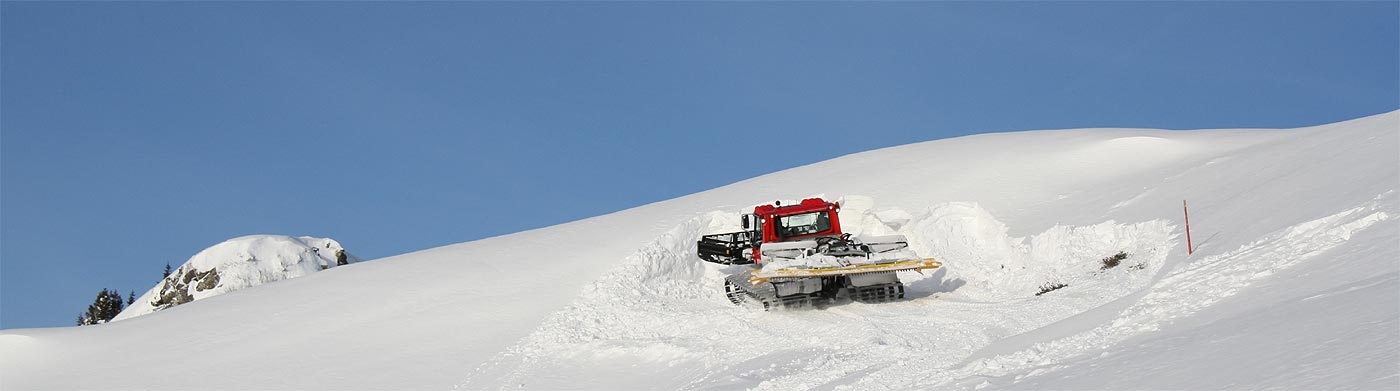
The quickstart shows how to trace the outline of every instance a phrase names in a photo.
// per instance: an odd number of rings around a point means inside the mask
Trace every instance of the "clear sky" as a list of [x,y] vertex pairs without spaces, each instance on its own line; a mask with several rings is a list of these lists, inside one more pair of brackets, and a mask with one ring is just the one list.
[[6,1],[0,12],[0,328],[71,325],[102,287],[142,293],[157,282],[166,263],[178,265],[203,248],[233,237],[262,233],[333,237],[362,258],[376,258],[562,223],[702,191],[758,175],[870,149],[984,132],[1089,127],[1211,128],[1307,126],[1386,112],[1400,108],[1400,16],[1396,2],[1182,3],[520,3],[237,2],[41,3]]

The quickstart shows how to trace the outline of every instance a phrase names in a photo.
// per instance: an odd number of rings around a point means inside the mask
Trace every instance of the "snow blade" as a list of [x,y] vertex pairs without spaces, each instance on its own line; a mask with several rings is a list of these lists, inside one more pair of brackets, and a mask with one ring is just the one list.
[[755,271],[747,278],[751,284],[758,285],[771,279],[780,278],[823,277],[895,271],[936,269],[942,266],[942,262],[930,257],[916,260],[903,260],[885,263],[839,267],[783,269],[771,271]]

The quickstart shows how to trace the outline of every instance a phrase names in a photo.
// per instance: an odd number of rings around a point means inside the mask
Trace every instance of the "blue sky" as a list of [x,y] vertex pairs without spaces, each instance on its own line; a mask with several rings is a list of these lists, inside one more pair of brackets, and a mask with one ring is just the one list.
[[[69,326],[102,287],[141,293],[157,282],[166,263],[178,265],[199,250],[229,238],[260,233],[333,237],[362,258],[377,258],[571,221],[710,189],[754,176],[870,149],[977,133],[1076,127],[1224,128],[1310,126],[1390,111],[1400,106],[1400,16],[1396,2],[1058,3],[310,3],[52,3],[6,2],[0,5],[0,328]],[[754,158],[779,149],[804,151]]]

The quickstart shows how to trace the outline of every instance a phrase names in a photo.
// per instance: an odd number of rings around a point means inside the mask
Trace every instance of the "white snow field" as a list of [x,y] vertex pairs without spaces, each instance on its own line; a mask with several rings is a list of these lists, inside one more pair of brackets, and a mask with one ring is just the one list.
[[[407,389],[885,390],[890,389],[1400,389],[1400,111],[1335,124],[1288,130],[1201,130],[1088,129],[987,134],[874,150],[783,171],[692,195],[566,224],[364,262],[213,297],[144,316],[94,326],[0,331],[0,388],[7,390],[138,389],[142,390]],[[730,304],[722,295],[721,277],[740,268],[704,263],[693,254],[698,235],[736,229],[739,214],[754,205],[817,195],[843,201],[842,220],[847,233],[906,235],[915,254],[946,262],[937,272],[902,274],[910,297],[897,303],[836,305],[825,309],[769,312]],[[1187,256],[1181,200],[1189,200],[1195,254]],[[1123,251],[1130,255],[1118,267],[1102,270],[1101,259]],[[1041,286],[1053,282],[1068,286],[1037,296]]]

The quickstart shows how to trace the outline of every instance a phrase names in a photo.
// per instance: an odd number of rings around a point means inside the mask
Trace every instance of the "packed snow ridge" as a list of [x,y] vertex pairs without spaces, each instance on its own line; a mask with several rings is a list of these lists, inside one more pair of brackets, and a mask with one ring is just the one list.
[[[1400,219],[1400,111],[1333,124],[1297,129],[1156,130],[1092,129],[986,134],[869,151],[767,175],[696,194],[566,224],[349,265],[97,327],[0,330],[0,389],[643,389],[864,390],[915,389],[1400,389]],[[848,303],[815,310],[766,311],[730,304],[722,292],[722,277],[745,267],[704,263],[695,254],[695,241],[703,234],[738,230],[738,216],[757,205],[814,196],[841,200],[843,230],[860,236],[905,235],[914,254],[945,262],[938,271],[902,274],[908,298],[883,304]],[[1193,249],[1187,249],[1182,200],[1189,200]],[[186,270],[196,289],[209,265]],[[1114,268],[1102,260],[1125,254]]]
[[251,235],[228,240],[201,251],[174,270],[112,320],[120,320],[148,314],[183,304],[271,282],[300,277],[323,270],[362,261],[349,253],[336,241],[328,238],[296,237],[277,235]]

